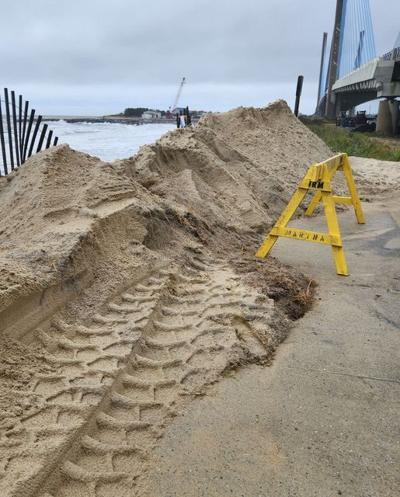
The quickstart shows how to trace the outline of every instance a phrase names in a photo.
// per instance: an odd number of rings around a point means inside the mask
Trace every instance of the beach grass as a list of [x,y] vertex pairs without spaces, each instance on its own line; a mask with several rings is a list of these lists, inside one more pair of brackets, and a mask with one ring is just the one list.
[[392,140],[383,138],[371,133],[365,133],[349,132],[348,130],[335,126],[335,124],[324,121],[314,121],[310,119],[302,119],[309,129],[322,139],[334,152],[344,152],[349,155],[389,161],[400,161],[400,140]]

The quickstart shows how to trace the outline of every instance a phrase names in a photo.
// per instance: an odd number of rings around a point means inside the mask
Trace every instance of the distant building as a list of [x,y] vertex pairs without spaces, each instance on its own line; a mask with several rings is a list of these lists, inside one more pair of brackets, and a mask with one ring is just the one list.
[[159,119],[162,117],[161,112],[152,110],[148,110],[142,113],[142,119],[147,120]]
[[201,111],[201,110],[199,111],[195,110],[191,112],[193,117],[199,118],[206,114],[208,112],[206,111]]

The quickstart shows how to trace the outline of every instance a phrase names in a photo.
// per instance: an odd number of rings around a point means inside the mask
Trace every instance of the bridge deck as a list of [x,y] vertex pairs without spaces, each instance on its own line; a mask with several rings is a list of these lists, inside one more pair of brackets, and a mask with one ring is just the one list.
[[357,89],[356,86],[359,86],[359,90],[367,89],[366,86],[367,82],[368,89],[372,89],[376,88],[376,84],[375,76],[376,70],[380,62],[380,58],[376,58],[365,64],[358,69],[350,73],[336,82],[332,88],[334,92],[348,91],[348,90],[352,91]]

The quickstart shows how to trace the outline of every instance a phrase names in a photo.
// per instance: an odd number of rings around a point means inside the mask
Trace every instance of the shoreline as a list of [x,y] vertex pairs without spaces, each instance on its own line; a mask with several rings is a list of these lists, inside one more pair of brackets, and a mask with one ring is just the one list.
[[111,117],[107,116],[97,117],[82,116],[78,117],[67,117],[59,116],[55,117],[49,116],[44,116],[43,121],[49,122],[64,121],[68,123],[112,123],[133,125],[152,124],[172,124],[176,123],[176,119],[157,119],[145,120],[141,118],[137,118]]
[[[43,121],[48,122],[64,121],[68,123],[112,123],[133,125],[152,124],[176,124],[176,118],[169,118],[147,119],[134,117],[112,116],[43,116]],[[198,117],[192,117],[192,125],[198,122],[200,118]]]

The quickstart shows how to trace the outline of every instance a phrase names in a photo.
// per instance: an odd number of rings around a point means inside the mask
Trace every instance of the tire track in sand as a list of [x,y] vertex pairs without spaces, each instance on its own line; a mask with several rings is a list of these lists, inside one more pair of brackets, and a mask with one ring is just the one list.
[[49,395],[46,409],[23,421],[20,428],[23,452],[18,455],[18,443],[14,448],[14,455],[8,459],[4,471],[7,475],[12,464],[14,477],[19,466],[32,462],[30,472],[11,495],[32,495],[44,497],[110,497],[116,495],[134,495],[138,479],[150,464],[151,453],[166,426],[186,397],[201,390],[206,385],[214,381],[230,364],[244,360],[266,357],[266,350],[257,337],[267,325],[272,303],[266,301],[261,305],[256,302],[257,294],[249,294],[232,271],[219,262],[195,256],[179,271],[163,271],[131,289],[109,304],[106,312],[95,317],[90,326],[68,325],[58,320],[48,333],[36,332],[49,352],[48,360],[58,366],[59,374],[38,378],[34,388]]

